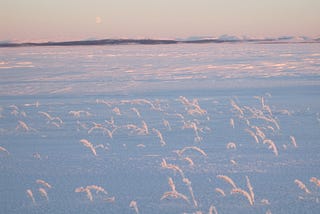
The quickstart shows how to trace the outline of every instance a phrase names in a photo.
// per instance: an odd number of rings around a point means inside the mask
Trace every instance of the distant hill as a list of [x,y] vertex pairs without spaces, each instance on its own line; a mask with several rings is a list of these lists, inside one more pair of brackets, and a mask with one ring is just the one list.
[[167,39],[169,40],[157,39],[109,39],[95,40],[73,41],[53,42],[31,43],[33,42],[27,43],[16,43],[6,42],[0,43],[0,47],[17,47],[40,46],[90,46],[97,45],[95,46],[102,45],[149,45],[172,44],[176,44],[180,43],[190,44],[195,43],[193,44],[206,43],[239,43],[243,42],[258,43],[319,43],[320,41],[319,39],[314,39],[296,40],[291,37],[281,37],[273,39],[240,39],[236,37],[228,37],[224,35],[218,38],[206,38],[179,40],[173,40]]

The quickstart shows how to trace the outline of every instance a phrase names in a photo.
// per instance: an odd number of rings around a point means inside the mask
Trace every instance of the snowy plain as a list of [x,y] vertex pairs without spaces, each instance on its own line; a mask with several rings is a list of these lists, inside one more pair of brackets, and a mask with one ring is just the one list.
[[0,48],[0,213],[319,213],[320,206],[320,44],[280,44],[227,43],[219,44],[133,45],[107,46]]

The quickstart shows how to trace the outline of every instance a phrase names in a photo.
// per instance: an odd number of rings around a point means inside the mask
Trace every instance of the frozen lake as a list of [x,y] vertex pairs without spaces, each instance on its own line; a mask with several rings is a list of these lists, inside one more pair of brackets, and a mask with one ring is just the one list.
[[320,44],[201,44],[104,46],[0,48],[0,210],[4,213],[198,213],[319,213],[320,206]]

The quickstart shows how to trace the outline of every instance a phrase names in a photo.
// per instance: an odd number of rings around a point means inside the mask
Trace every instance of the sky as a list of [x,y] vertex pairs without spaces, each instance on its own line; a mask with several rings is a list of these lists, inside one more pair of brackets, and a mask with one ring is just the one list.
[[256,38],[287,36],[306,36],[314,38],[320,38],[320,0],[0,0],[0,41],[55,41],[112,38],[185,38],[196,36],[218,37],[225,34],[241,37],[245,36]]

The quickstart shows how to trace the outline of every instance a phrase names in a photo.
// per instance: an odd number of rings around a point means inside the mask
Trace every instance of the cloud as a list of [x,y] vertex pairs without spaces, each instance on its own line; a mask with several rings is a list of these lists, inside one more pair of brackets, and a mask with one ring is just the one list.
[[102,21],[101,17],[97,16],[95,19],[96,24],[98,24],[102,23]]

